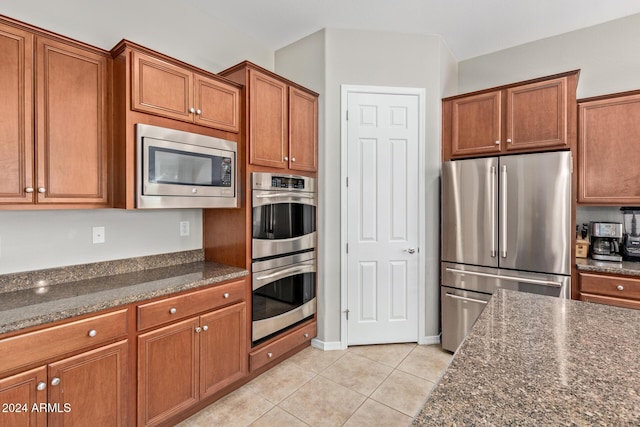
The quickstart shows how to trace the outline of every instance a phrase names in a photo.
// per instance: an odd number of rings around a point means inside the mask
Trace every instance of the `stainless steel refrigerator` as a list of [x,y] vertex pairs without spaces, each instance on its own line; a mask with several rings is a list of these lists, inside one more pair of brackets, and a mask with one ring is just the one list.
[[442,348],[455,351],[470,329],[491,296],[499,288],[503,288],[567,298],[570,296],[571,192],[571,152],[563,151],[450,161],[443,163],[442,172],[441,253],[441,286]]

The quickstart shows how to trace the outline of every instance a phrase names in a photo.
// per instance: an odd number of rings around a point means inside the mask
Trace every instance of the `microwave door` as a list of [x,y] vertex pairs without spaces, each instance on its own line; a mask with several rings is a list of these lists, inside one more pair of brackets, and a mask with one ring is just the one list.
[[441,220],[442,224],[441,251],[443,261],[492,267],[498,267],[498,158],[490,158],[450,161],[443,163],[442,170]]

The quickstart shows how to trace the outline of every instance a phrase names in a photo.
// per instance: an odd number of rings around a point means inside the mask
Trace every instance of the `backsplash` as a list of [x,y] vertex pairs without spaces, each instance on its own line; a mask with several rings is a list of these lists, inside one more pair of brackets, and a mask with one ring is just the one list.
[[611,222],[615,222],[622,223],[623,217],[619,207],[606,206],[602,207],[598,206],[577,206],[576,223],[579,227],[582,224],[589,223],[590,221]]

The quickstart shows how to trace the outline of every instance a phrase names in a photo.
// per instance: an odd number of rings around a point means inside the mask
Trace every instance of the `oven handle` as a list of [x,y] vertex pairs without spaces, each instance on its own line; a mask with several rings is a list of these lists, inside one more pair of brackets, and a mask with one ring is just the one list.
[[[304,264],[300,264],[290,267],[279,269],[275,272],[262,275],[258,275],[254,276],[253,283],[253,290],[256,290],[265,285],[269,283],[273,282],[282,278],[291,276],[295,274],[316,272],[316,268],[315,263],[308,263]],[[260,283],[266,281],[266,283]]]
[[254,197],[259,198],[267,198],[282,197],[299,198],[303,198],[314,199],[316,195],[312,194],[308,194],[300,193],[302,194],[294,193],[271,193],[269,194],[259,194]]

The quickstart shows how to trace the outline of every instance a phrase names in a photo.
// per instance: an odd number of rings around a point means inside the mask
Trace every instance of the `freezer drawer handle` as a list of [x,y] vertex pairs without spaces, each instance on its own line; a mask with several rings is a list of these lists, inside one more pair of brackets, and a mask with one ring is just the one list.
[[558,282],[526,278],[522,278],[510,276],[497,275],[488,273],[477,272],[471,271],[461,270],[447,267],[445,271],[449,272],[461,274],[466,274],[484,277],[494,278],[512,281],[528,283],[554,287],[561,288],[563,283]]
[[446,296],[451,298],[465,301],[483,304],[487,305],[488,301],[481,300],[465,297],[463,297],[456,295],[448,293],[446,293]]

